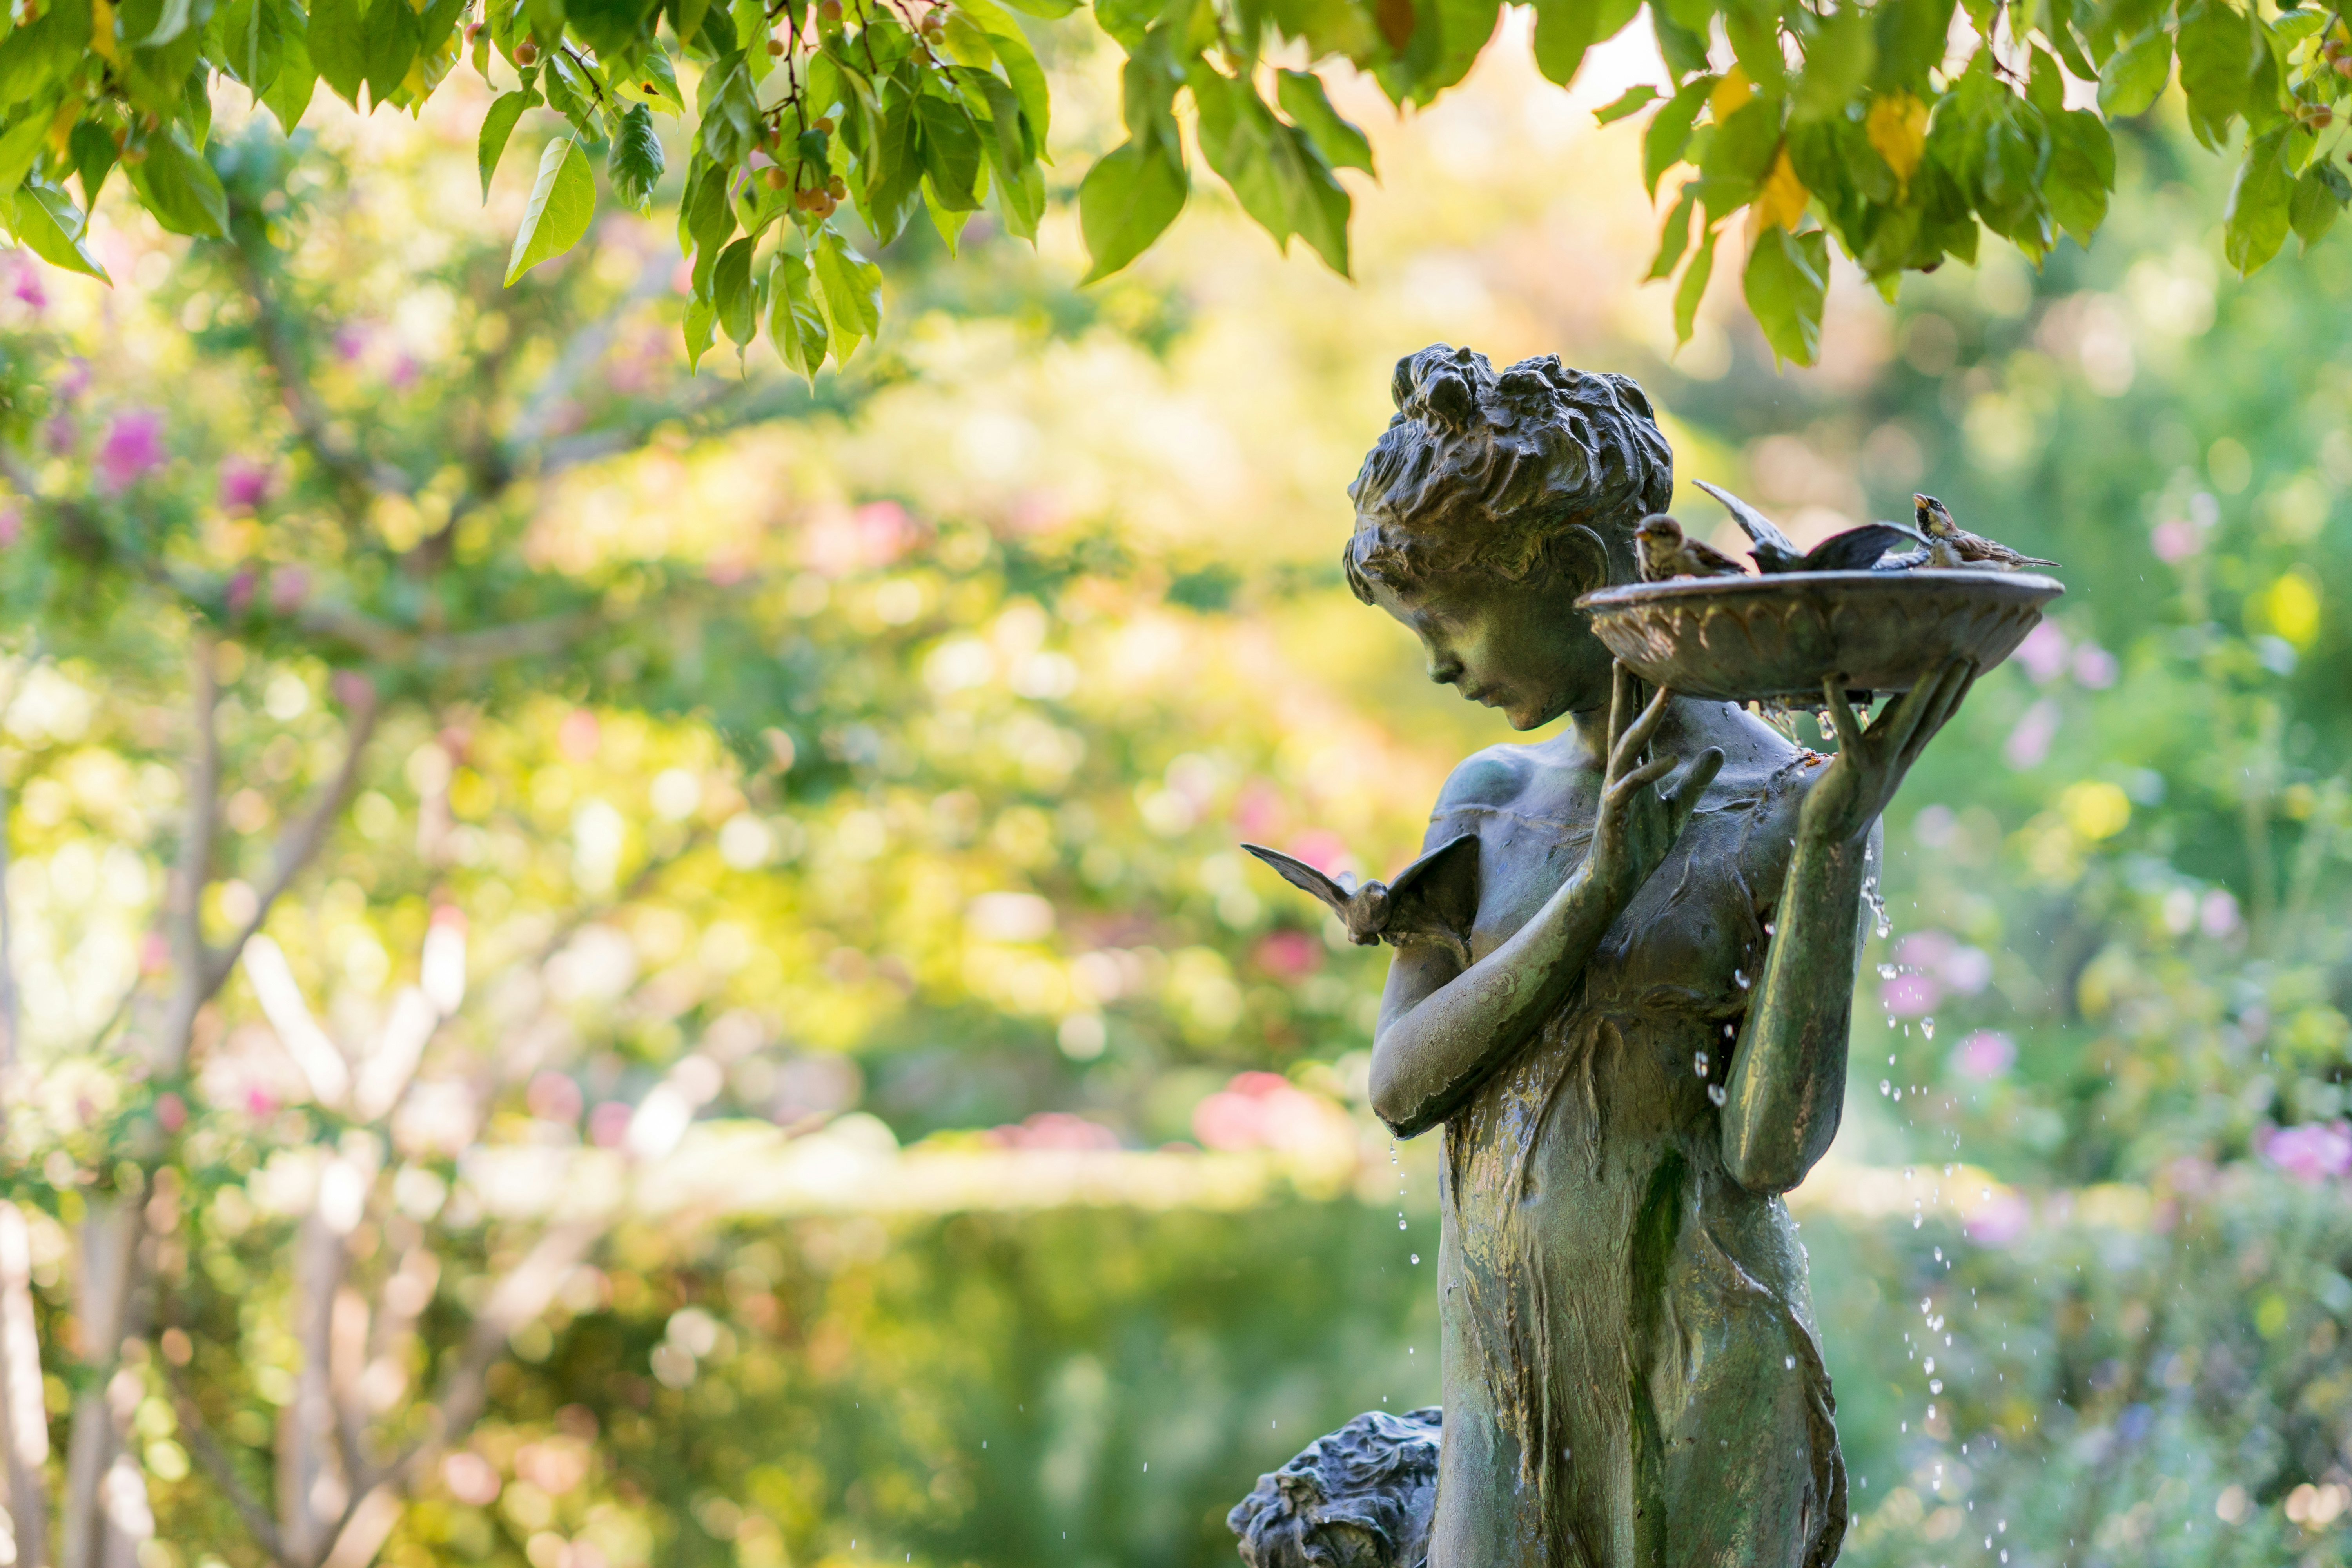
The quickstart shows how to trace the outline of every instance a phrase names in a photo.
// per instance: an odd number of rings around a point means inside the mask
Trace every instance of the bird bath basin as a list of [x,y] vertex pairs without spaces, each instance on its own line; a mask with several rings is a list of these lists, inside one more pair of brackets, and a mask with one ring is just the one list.
[[1825,679],[1840,675],[1849,688],[1884,693],[1906,691],[1957,658],[1969,659],[1981,674],[2010,656],[2041,617],[2042,608],[2065,590],[2057,580],[2034,574],[1967,570],[1916,569],[1900,572],[1823,572],[1743,577],[1682,578],[1603,589],[1577,600],[1609,651],[1646,681],[1691,697],[1813,708],[1821,704]]

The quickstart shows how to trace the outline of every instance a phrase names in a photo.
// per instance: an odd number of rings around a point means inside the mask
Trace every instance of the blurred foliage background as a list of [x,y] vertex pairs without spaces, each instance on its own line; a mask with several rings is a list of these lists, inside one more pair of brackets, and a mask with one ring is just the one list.
[[[1444,771],[1500,723],[1426,684],[1408,637],[1351,600],[1335,567],[1356,460],[1384,421],[1390,363],[1433,339],[1633,373],[1664,411],[1683,475],[1729,484],[1810,538],[1939,493],[1966,522],[2064,563],[2069,596],[1929,753],[1897,803],[1839,1146],[1797,1194],[1854,1481],[1851,1563],[2342,1563],[2352,1518],[2350,1029],[2352,256],[2340,243],[2241,283],[2221,274],[2210,169],[2160,115],[2120,139],[2120,195],[2095,247],[1915,279],[1895,307],[1841,278],[1815,370],[1782,373],[1727,294],[1675,355],[1670,300],[1622,287],[1648,237],[1633,130],[1591,117],[1650,65],[1612,47],[1564,94],[1497,50],[1462,92],[1402,126],[1341,90],[1376,135],[1351,286],[1206,199],[1132,274],[1082,294],[1075,220],[1057,207],[1033,250],[973,226],[954,265],[919,231],[892,254],[890,326],[870,363],[806,385],[677,354],[686,288],[666,218],[605,217],[598,244],[500,289],[520,174],[479,212],[459,80],[412,122],[327,115],[292,144],[226,102],[215,134],[231,236],[192,244],[103,208],[89,238],[117,288],[0,258],[7,1108],[0,1331],[14,1561],[99,1564],[1193,1564],[1230,1560],[1222,1514],[1256,1475],[1360,1409],[1434,1399],[1434,1139],[1394,1149],[1361,1104],[1379,961],[1235,853],[1245,837],[1371,874],[1403,862]],[[1068,135],[1106,142],[1116,102],[1102,60],[1058,59]]]

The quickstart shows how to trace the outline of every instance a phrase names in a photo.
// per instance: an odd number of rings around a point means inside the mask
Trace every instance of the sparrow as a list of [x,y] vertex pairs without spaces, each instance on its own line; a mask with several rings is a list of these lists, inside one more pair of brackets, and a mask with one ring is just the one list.
[[1268,865],[1287,880],[1322,901],[1340,919],[1353,942],[1361,945],[1426,941],[1446,947],[1465,966],[1469,963],[1468,940],[1476,911],[1478,858],[1476,834],[1465,834],[1416,859],[1388,883],[1374,879],[1360,882],[1349,874],[1334,879],[1301,859],[1261,845],[1244,843],[1241,847]]
[[[1748,503],[1706,481],[1695,482],[1723,504],[1753,542],[1751,554],[1763,574],[1867,570],[1897,570],[1918,563],[1930,541],[1907,527],[1891,522],[1874,522],[1833,534],[1808,552],[1800,552],[1786,534]],[[1918,548],[1881,566],[1881,559],[1907,542]]]
[[1704,542],[1687,538],[1674,517],[1661,513],[1643,518],[1634,531],[1641,560],[1641,575],[1645,582],[1660,582],[1677,577],[1707,577],[1747,574],[1738,563]]
[[2013,571],[2030,567],[2056,568],[2058,562],[2027,556],[2002,543],[1970,532],[1959,527],[1944,503],[1930,495],[1914,494],[1916,519],[1929,548],[1931,564],[1938,568]]

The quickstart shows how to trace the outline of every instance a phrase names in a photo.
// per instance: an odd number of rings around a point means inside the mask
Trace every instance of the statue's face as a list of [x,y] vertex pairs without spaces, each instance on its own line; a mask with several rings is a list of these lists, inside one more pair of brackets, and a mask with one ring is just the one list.
[[1500,710],[1517,731],[1530,731],[1570,712],[1589,710],[1605,704],[1610,695],[1611,656],[1591,630],[1589,618],[1572,606],[1580,586],[1550,576],[1519,584],[1474,571],[1451,574],[1402,592],[1383,583],[1373,583],[1374,602],[1418,636],[1424,648],[1431,680],[1454,686],[1464,698]]

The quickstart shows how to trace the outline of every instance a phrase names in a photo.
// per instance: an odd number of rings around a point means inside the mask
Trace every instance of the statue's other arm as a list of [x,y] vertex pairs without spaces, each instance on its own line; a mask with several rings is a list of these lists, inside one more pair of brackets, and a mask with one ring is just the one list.
[[1799,807],[1795,850],[1787,871],[1763,977],[1735,1052],[1721,1120],[1722,1156],[1732,1179],[1751,1191],[1777,1194],[1796,1186],[1826,1152],[1836,1131],[1843,1103],[1856,959],[1860,892],[1877,855],[1877,819],[1919,752],[1957,709],[1973,679],[1972,667],[1958,661],[1912,690],[1864,731],[1844,697],[1841,677],[1825,682],[1825,697],[1839,734],[1840,751]]
[[1844,1093],[1852,1005],[1860,944],[1860,892],[1877,858],[1878,832],[1874,826],[1859,838],[1829,842],[1801,833],[1785,878],[1763,973],[1736,1049],[1722,1119],[1722,1150],[1727,1170],[1742,1187],[1776,1194],[1796,1186],[1826,1152],[1838,1129]]

